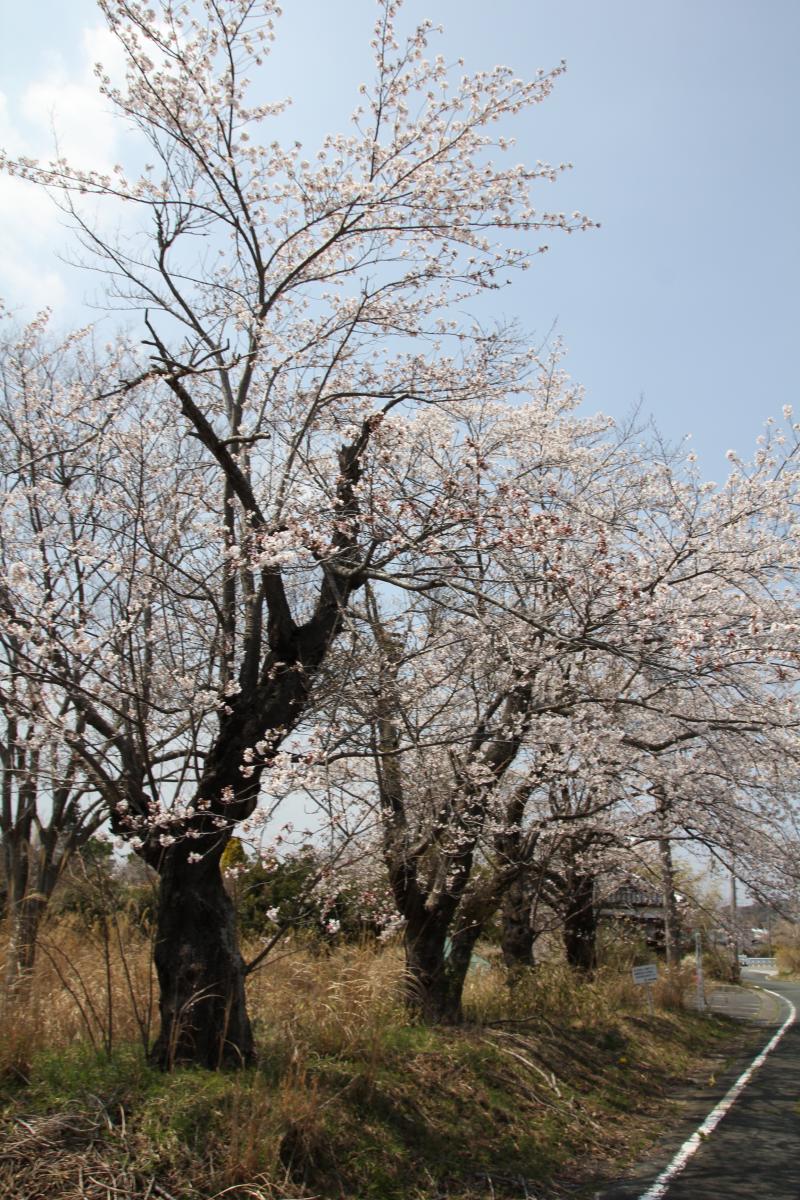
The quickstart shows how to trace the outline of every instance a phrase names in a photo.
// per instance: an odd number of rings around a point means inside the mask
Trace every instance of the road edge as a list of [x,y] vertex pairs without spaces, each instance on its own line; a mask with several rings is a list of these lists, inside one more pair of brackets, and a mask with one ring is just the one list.
[[761,1066],[783,1037],[786,1032],[797,1020],[797,1010],[791,1000],[767,988],[756,985],[762,991],[775,997],[789,1008],[789,1015],[766,1045],[739,1076],[697,1129],[683,1143],[667,1166],[648,1189],[640,1195],[639,1200],[662,1200],[670,1183],[684,1168],[699,1147],[725,1116]]

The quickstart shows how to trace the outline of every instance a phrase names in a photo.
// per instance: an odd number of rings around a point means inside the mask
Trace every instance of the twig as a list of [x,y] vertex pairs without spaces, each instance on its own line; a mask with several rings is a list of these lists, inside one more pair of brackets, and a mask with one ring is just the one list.
[[175,1197],[159,1184],[152,1180],[152,1194],[162,1197],[162,1200],[175,1200]]

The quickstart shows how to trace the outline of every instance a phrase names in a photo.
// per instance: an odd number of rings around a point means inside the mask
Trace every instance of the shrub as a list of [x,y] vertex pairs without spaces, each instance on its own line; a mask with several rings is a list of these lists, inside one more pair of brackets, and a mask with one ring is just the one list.
[[786,975],[793,975],[800,974],[800,945],[791,946],[789,945],[779,945],[776,949],[776,961],[779,972]]

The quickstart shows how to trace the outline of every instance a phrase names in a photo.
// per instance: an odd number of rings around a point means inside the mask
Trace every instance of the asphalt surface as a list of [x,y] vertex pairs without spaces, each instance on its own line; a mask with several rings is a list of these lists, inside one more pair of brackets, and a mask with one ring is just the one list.
[[[798,1021],[789,1028],[722,1119],[660,1195],[669,1200],[800,1200],[800,984],[781,983],[750,971],[749,978],[793,1002],[798,1011]],[[690,1105],[693,1119],[669,1132],[650,1160],[628,1178],[597,1193],[597,1200],[641,1200],[680,1148],[749,1063],[744,1059],[725,1079],[720,1091],[707,1099],[705,1113],[696,1102]],[[722,988],[710,996],[713,1008],[763,1027],[765,1046],[789,1014],[788,1004],[754,992]]]

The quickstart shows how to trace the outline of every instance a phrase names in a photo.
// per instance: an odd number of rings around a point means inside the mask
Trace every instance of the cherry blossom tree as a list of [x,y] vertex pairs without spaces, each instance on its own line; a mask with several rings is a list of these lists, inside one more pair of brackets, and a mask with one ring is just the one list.
[[[435,479],[445,479],[471,513],[470,524],[440,533],[433,556],[417,561],[416,578],[404,580],[405,602],[399,596],[397,575],[348,612],[349,643],[341,643],[345,661],[326,707],[326,738],[318,753],[332,771],[323,783],[340,794],[337,819],[373,806],[382,829],[382,851],[398,910],[403,915],[409,1005],[427,1021],[460,1021],[462,989],[473,946],[505,895],[525,874],[549,824],[527,820],[537,793],[565,769],[561,747],[553,751],[552,721],[565,731],[576,705],[566,664],[593,639],[566,610],[562,574],[574,570],[571,597],[578,604],[578,571],[592,579],[591,563],[607,556],[609,482],[622,467],[608,420],[582,420],[573,413],[579,397],[552,360],[540,363],[526,403],[483,403],[461,408],[448,440],[437,445]],[[598,808],[609,804],[605,792],[598,792]]]
[[[702,483],[690,469],[656,454],[634,488],[641,498],[610,536],[605,583],[592,587],[590,607],[595,638],[624,647],[624,653],[573,656],[568,667],[576,702],[562,731],[550,720],[552,747],[562,747],[562,787],[548,794],[568,799],[563,815],[569,816],[575,781],[617,801],[607,811],[613,824],[584,827],[552,882],[569,881],[584,859],[587,900],[575,909],[585,914],[587,947],[592,941],[591,876],[596,873],[596,857],[612,830],[611,845],[659,844],[667,902],[668,952],[674,958],[671,850],[672,841],[695,841],[728,860],[750,861],[749,879],[776,873],[777,848],[795,824],[795,783],[798,758],[796,620],[796,426],[784,431],[769,428],[749,466],[734,459],[734,469],[723,487]],[[523,910],[534,881],[539,892],[550,868],[541,861],[517,885]],[[523,953],[527,953],[531,929],[525,934],[525,911],[507,913]],[[589,718],[592,742],[575,737]],[[618,615],[624,614],[624,643],[616,639]],[[793,872],[784,859],[784,879]]]
[[[421,598],[404,607],[372,595],[366,611],[349,614],[355,642],[360,618],[366,646],[350,655],[353,688],[342,685],[330,714],[327,762],[349,761],[354,773],[342,786],[342,807],[375,804],[383,827],[383,852],[405,929],[410,1001],[428,1020],[459,1020],[463,978],[475,940],[499,902],[506,908],[506,959],[530,958],[529,902],[537,892],[562,916],[568,961],[587,970],[594,965],[595,878],[633,844],[666,842],[693,823],[719,846],[756,826],[765,833],[792,819],[790,779],[797,765],[795,550],[796,490],[793,430],[758,451],[751,469],[739,465],[722,488],[700,482],[692,466],[626,434],[565,419],[562,393],[546,371],[529,404],[502,413],[496,405],[475,409],[447,462],[462,497],[473,497],[470,531],[440,541],[435,565],[418,564],[417,580],[406,585]],[[375,773],[363,772],[367,741]]]
[[[34,964],[39,926],[54,890],[69,861],[108,817],[74,744],[85,723],[68,690],[52,685],[69,652],[65,645],[47,639],[44,631],[59,603],[81,605],[92,570],[88,547],[102,518],[98,482],[102,475],[102,429],[108,418],[93,427],[85,411],[86,389],[97,384],[98,358],[85,335],[76,335],[63,346],[47,341],[45,318],[33,322],[17,339],[6,329],[0,352],[0,478],[2,482],[0,613],[0,691],[3,727],[0,749],[2,851],[7,894],[9,939],[6,954],[6,985],[12,998],[25,988]],[[53,541],[54,521],[64,542]],[[36,646],[30,644],[34,623],[37,627]],[[81,687],[81,673],[76,669],[74,680]],[[97,455],[96,468],[87,465]]]
[[[61,739],[61,766],[51,774],[101,796],[115,830],[160,874],[156,959],[162,1016],[154,1060],[237,1065],[253,1057],[243,961],[219,864],[234,828],[256,833],[264,804],[303,786],[326,799],[334,791],[380,813],[384,858],[404,917],[412,994],[431,1018],[458,1019],[462,975],[481,925],[564,819],[600,834],[628,820],[649,820],[656,795],[687,828],[692,795],[680,793],[685,755],[704,756],[706,778],[721,753],[751,765],[740,806],[781,823],[760,757],[782,747],[795,762],[797,640],[794,430],[769,434],[750,467],[736,461],[724,486],[702,483],[692,466],[604,420],[578,420],[567,381],[508,330],[459,321],[453,315],[536,259],[540,230],[586,228],[586,218],[534,210],[532,192],[561,168],[501,165],[508,122],[547,97],[561,68],[525,83],[503,68],[470,76],[429,54],[430,23],[400,37],[398,4],[381,0],[373,39],[374,75],[346,135],[331,134],[314,153],[274,136],[287,107],[257,91],[279,11],[273,0],[205,0],[193,6],[100,0],[126,64],[124,81],[99,73],[100,89],[147,152],[141,172],[3,159],[5,169],[50,190],[73,222],[90,265],[106,274],[109,301],[139,315],[149,358],[114,349],[108,384],[85,379],[62,442],[35,424],[31,462],[56,463],[83,430],[99,472],[51,473],[43,484],[44,528],[14,523],[17,486],[6,488],[8,579],[1,609],[15,704]],[[559,790],[582,800],[581,812],[547,811],[542,801]],[[102,201],[127,215],[124,238],[107,234]],[[723,788],[714,819],[724,825]]]
[[[477,398],[505,400],[526,389],[531,363],[506,332],[457,323],[456,306],[503,283],[539,254],[538,230],[585,228],[586,218],[534,210],[531,191],[562,168],[498,164],[507,147],[506,124],[547,97],[561,68],[524,83],[504,67],[469,75],[428,54],[430,22],[400,37],[397,3],[381,0],[374,35],[374,74],[347,134],[331,134],[313,155],[269,131],[286,106],[256,94],[280,10],[274,0],[203,0],[195,6],[100,0],[100,7],[125,56],[124,82],[99,73],[101,91],[146,148],[147,164],[138,175],[119,167],[107,176],[77,164],[3,159],[5,169],[50,190],[75,225],[86,254],[109,279],[109,301],[142,313],[152,360],[127,376],[130,387],[147,374],[158,398],[136,440],[133,417],[122,417],[114,436],[127,442],[125,469],[140,472],[126,489],[120,466],[113,490],[127,529],[124,553],[99,548],[112,592],[125,574],[130,593],[121,616],[128,639],[123,705],[110,676],[87,683],[61,671],[65,702],[91,733],[78,741],[83,765],[111,808],[113,825],[161,874],[156,961],[161,993],[161,1029],[153,1057],[165,1067],[180,1059],[212,1066],[249,1061],[254,1047],[244,999],[245,970],[218,864],[234,825],[253,817],[263,788],[280,790],[282,744],[307,711],[314,679],[339,633],[350,601],[369,577],[414,580],[421,549],[429,566],[438,534],[472,519],[461,497],[415,472],[415,453],[436,439],[439,414]],[[130,212],[137,231],[115,240],[82,207],[88,195]],[[100,591],[86,631],[83,654],[111,653],[111,607]]]

